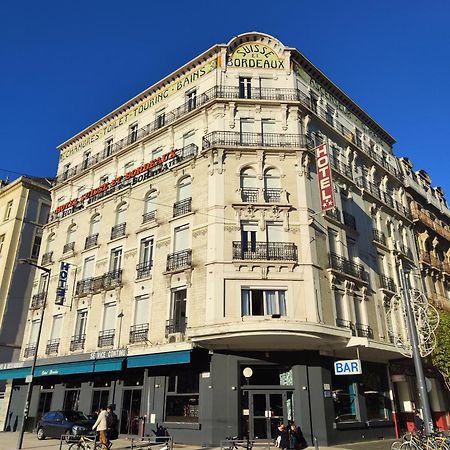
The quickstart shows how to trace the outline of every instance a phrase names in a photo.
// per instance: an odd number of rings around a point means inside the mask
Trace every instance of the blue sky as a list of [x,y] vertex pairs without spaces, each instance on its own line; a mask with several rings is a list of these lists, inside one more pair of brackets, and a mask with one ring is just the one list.
[[74,2],[4,0],[0,6],[0,99],[2,107],[0,113],[0,177],[18,177],[14,172],[45,176],[55,176],[58,156],[56,146],[133,96],[216,43],[226,43],[235,35],[248,31],[261,31],[275,36],[288,46],[296,47],[364,109],[397,140],[395,154],[412,158],[415,169],[427,169],[435,186],[442,186],[450,200],[450,182],[448,171],[450,163],[448,133],[450,121],[450,4],[449,0],[307,1],[239,1],[217,2],[200,0],[192,2],[174,0],[170,2],[152,1],[79,0]]

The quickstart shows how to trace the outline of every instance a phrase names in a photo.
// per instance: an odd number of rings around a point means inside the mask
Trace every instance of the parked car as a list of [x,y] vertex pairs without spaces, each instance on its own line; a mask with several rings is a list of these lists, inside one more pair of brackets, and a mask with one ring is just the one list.
[[48,437],[59,438],[63,435],[70,436],[78,436],[92,433],[92,425],[94,424],[94,420],[87,418],[82,412],[76,411],[50,411],[43,415],[37,426],[37,437],[40,441]]

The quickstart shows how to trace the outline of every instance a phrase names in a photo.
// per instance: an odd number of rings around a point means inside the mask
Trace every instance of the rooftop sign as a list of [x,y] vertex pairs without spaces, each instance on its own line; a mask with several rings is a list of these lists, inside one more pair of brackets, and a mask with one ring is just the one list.
[[284,70],[284,59],[278,57],[272,48],[260,43],[252,42],[254,43],[246,43],[239,46],[228,59],[227,65],[230,67],[249,68],[274,69],[279,69]]

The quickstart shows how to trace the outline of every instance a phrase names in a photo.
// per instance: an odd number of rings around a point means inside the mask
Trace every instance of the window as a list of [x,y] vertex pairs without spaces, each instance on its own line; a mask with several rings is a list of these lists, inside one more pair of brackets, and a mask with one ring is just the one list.
[[144,214],[146,214],[157,210],[157,205],[156,201],[157,197],[157,191],[155,190],[146,194],[144,202]]
[[48,253],[52,251],[53,244],[55,239],[55,233],[51,233],[48,237],[47,239],[46,248],[46,253]]
[[48,221],[49,216],[50,212],[50,205],[42,203],[40,206],[38,218],[38,223],[42,224],[46,224]]
[[256,175],[253,169],[249,168],[246,168],[241,171],[240,176],[241,199],[245,202],[258,202],[258,195],[257,180]]
[[339,233],[334,230],[330,229],[328,229],[328,237],[329,249],[330,253],[334,254],[338,254],[337,248],[338,234]]
[[77,194],[79,198],[86,190],[86,186],[84,185],[82,186],[80,186],[77,190]]
[[285,241],[285,233],[284,231],[281,223],[267,223],[266,228],[266,238],[268,243],[283,242]]
[[329,123],[332,127],[334,124],[334,116],[335,110],[331,106],[327,105],[325,114],[327,123]]
[[135,164],[135,161],[130,161],[125,164],[124,163],[123,173],[126,174],[126,173],[131,171],[133,168]]
[[83,279],[88,279],[93,277],[94,275],[95,262],[95,258],[96,257],[93,256],[89,257],[84,260],[83,273]]
[[196,108],[196,90],[192,90],[186,94],[187,104],[187,110],[188,112],[191,111]]
[[118,225],[126,222],[126,217],[127,205],[126,203],[122,203],[117,207],[116,214],[116,219],[115,224]]
[[171,306],[171,318],[169,322],[169,333],[184,333],[186,326],[186,316],[187,290],[185,288],[172,291]]
[[9,219],[10,218],[13,204],[13,200],[10,200],[7,204],[5,211],[4,221],[5,219],[5,221]]
[[255,252],[257,244],[257,231],[258,227],[256,223],[255,224],[251,223],[241,223],[241,243],[243,252],[249,252],[247,251]]
[[107,174],[102,176],[99,179],[99,184],[101,185],[107,183],[109,179],[109,175]]
[[184,369],[182,373],[177,375],[171,374],[166,381],[167,390],[166,397],[166,415],[165,420],[168,422],[175,422],[194,423],[198,422],[199,410],[199,373],[191,369]]
[[66,244],[68,244],[74,242],[75,242],[75,238],[76,226],[77,225],[73,224],[71,225],[70,225],[67,231],[66,238]]
[[139,124],[135,123],[129,126],[129,135],[128,139],[129,143],[133,143],[136,142],[138,135],[138,125]]
[[141,240],[140,257],[140,263],[149,266],[150,268],[152,264],[153,252],[153,237],[149,237],[151,238],[145,238]]
[[0,256],[2,253],[3,247],[5,239],[5,234],[4,234],[0,236]]
[[281,198],[281,179],[279,174],[277,170],[273,169],[269,169],[264,172],[264,178],[265,200],[267,202],[279,202]]
[[67,179],[69,175],[69,171],[71,163],[68,163],[64,165],[63,168],[62,180],[63,180]]
[[108,303],[104,305],[103,326],[102,330],[115,330],[116,319],[117,315],[117,307],[115,302],[111,302],[113,303]]
[[192,197],[191,190],[191,177],[188,176],[183,178],[179,181],[178,186],[177,197],[178,201],[184,200]]
[[110,265],[110,272],[117,272],[121,269],[122,249],[123,248],[116,248],[111,250]]
[[189,248],[189,225],[186,225],[179,227],[174,230],[174,252],[176,252],[184,250]]
[[263,119],[261,122],[262,142],[266,145],[276,144],[276,142],[274,142],[274,133],[276,133],[276,126],[274,121],[270,119]]
[[347,306],[345,301],[344,294],[342,291],[336,289],[336,290],[332,291],[334,292],[335,305],[336,311],[336,317],[337,325],[340,326],[351,325],[348,323],[349,324],[342,322],[346,320],[347,320],[348,316],[347,310]]
[[335,423],[348,422],[353,422],[358,420],[358,404],[357,385],[353,380],[343,376],[332,376],[333,381],[332,388],[332,393],[335,417]]
[[[63,407],[64,411],[77,411],[79,406],[79,403],[80,389],[69,389],[65,391],[64,398]],[[54,414],[56,415],[55,419],[59,420],[60,418],[61,422],[64,418],[64,417],[62,413],[58,412]]]
[[34,319],[36,320],[32,320],[31,324],[29,337],[28,342],[29,346],[31,344],[37,344],[37,340],[39,329],[40,323],[40,319]]
[[165,124],[165,113],[164,109],[163,109],[156,112],[156,128],[160,128],[164,126]]
[[[37,259],[39,254],[41,244],[42,240],[42,237],[38,235],[37,234],[34,238],[31,255],[32,260],[33,259]],[[1,253],[1,248],[2,244],[1,240],[3,236],[1,237],[0,238],[0,255]]]
[[195,140],[195,131],[191,131],[183,135],[183,149],[189,150],[186,148],[194,144]]
[[134,325],[148,324],[149,320],[149,295],[141,295],[143,296],[136,297],[135,300]]
[[77,316],[75,330],[75,336],[80,337],[85,335],[87,326],[87,319],[88,311],[86,310],[80,310],[77,312]]
[[311,108],[313,112],[317,113],[318,103],[318,97],[312,93],[310,95],[310,100]]
[[110,138],[105,141],[105,147],[104,151],[105,157],[107,157],[111,155],[113,150],[113,138]]
[[62,314],[57,315],[53,316],[53,320],[50,338],[53,341],[57,339],[60,339],[61,335],[62,325],[62,318],[63,318]]
[[90,160],[91,155],[91,151],[90,150],[86,150],[83,155],[82,168],[84,170],[88,168]]
[[163,148],[161,147],[159,147],[155,149],[151,152],[151,158],[152,160],[157,158],[161,156]]
[[254,121],[249,119],[241,119],[240,124],[240,133],[241,145],[251,145],[252,143],[252,138],[254,130]]
[[239,97],[242,98],[251,98],[251,78],[247,77],[239,77]]
[[275,315],[286,316],[286,290],[262,289],[255,289],[245,288],[241,290],[241,310],[242,316],[252,316]]
[[105,389],[99,390],[101,389],[97,390],[93,390],[93,397],[91,409],[92,412],[96,411],[100,411],[102,408],[106,408],[108,404],[109,394],[109,389]]
[[101,217],[99,213],[93,215],[90,221],[89,234],[89,236],[97,235],[99,231],[100,219]]

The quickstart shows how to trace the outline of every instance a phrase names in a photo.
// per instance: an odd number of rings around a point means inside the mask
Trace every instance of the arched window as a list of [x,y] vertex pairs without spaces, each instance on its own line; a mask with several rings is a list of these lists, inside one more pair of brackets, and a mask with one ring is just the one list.
[[66,244],[73,243],[71,242],[75,242],[75,236],[76,226],[75,224],[71,224],[68,228],[67,231],[66,240]]
[[272,203],[280,202],[281,196],[281,179],[279,173],[276,169],[267,169],[264,174],[264,185],[265,201],[268,202],[274,202]]
[[124,202],[117,207],[116,212],[116,217],[115,224],[118,225],[122,224],[126,222],[126,216],[127,204]]
[[144,204],[143,223],[151,222],[151,221],[155,220],[157,207],[157,192],[158,191],[154,190],[147,193],[144,199]]
[[92,215],[90,222],[89,235],[90,236],[98,235],[99,231],[100,219],[101,217],[99,213]]
[[247,202],[258,202],[258,195],[257,180],[255,172],[252,168],[246,168],[241,170],[240,177],[240,181],[241,197],[242,201]]
[[177,201],[174,205],[174,209],[173,214],[174,217],[191,212],[192,199],[191,184],[191,178],[188,176],[183,178],[178,182],[177,189]]
[[53,250],[53,246],[55,238],[55,233],[51,233],[48,237],[47,239],[46,246],[46,253],[48,253],[52,251]]

